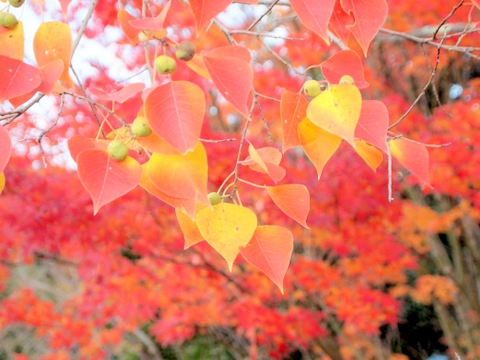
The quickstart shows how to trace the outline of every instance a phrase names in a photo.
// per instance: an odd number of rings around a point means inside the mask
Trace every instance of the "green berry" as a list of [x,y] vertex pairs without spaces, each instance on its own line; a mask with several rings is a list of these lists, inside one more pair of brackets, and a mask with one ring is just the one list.
[[17,8],[23,5],[25,1],[26,0],[9,0],[10,5],[16,8]]
[[144,117],[138,117],[133,121],[131,129],[133,133],[136,137],[145,137],[151,134],[152,130],[148,123],[147,119]]
[[320,95],[321,91],[320,84],[315,80],[309,80],[305,82],[303,87],[304,93],[305,95],[309,97],[314,98],[319,95]]
[[222,201],[222,199],[220,195],[216,192],[212,192],[208,194],[208,198],[211,204],[214,205],[220,204]]
[[355,82],[352,76],[348,75],[343,75],[340,80],[339,83],[341,85],[354,85],[355,83]]
[[173,73],[176,69],[177,65],[175,60],[172,58],[166,55],[160,55],[155,61],[155,66],[157,71],[161,74],[168,74]]
[[127,157],[128,153],[128,147],[122,141],[118,140],[113,140],[108,146],[107,151],[110,156],[114,159],[118,161],[122,161]]
[[14,28],[18,23],[18,22],[14,14],[7,12],[0,12],[0,26],[4,27],[5,28]]
[[196,49],[195,45],[191,42],[187,41],[184,41],[178,45],[176,52],[176,57],[181,60],[185,61],[189,61],[190,60],[194,57]]

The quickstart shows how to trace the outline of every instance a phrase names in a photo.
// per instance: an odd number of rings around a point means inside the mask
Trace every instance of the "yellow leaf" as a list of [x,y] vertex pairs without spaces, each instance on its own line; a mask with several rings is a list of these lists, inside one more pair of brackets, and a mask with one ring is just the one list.
[[355,85],[334,85],[320,94],[311,101],[307,108],[307,116],[314,124],[327,131],[344,139],[355,148],[354,137],[354,133],[360,114],[362,100],[360,92]]
[[244,207],[237,205],[225,203],[221,203],[210,208],[206,208],[198,212],[196,219],[197,225],[201,235],[227,262],[231,272],[233,266],[233,262],[239,253],[239,248],[246,246],[251,239],[255,231],[257,224],[257,217],[252,211]]
[[23,61],[24,57],[24,33],[23,24],[20,20],[15,27],[8,29],[0,26],[0,55],[7,56],[11,58]]
[[383,160],[383,156],[381,152],[373,146],[362,140],[356,140],[355,143],[356,145],[355,150],[358,154],[375,173],[376,170]]
[[0,194],[1,194],[5,186],[6,181],[4,172],[1,172],[0,175]]

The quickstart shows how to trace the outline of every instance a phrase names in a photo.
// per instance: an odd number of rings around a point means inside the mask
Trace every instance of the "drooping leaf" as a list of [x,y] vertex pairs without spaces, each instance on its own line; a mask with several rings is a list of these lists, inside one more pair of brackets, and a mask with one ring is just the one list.
[[359,138],[373,145],[387,154],[387,148],[386,141],[389,122],[389,114],[387,109],[383,102],[375,100],[363,100],[359,119],[355,131],[355,137]]
[[152,130],[166,141],[182,154],[194,149],[198,141],[202,125],[206,107],[204,94],[200,87],[192,83],[185,81],[173,81],[155,88],[147,97],[144,105],[145,115]]
[[188,216],[184,213],[176,209],[176,216],[179,223],[181,229],[184,235],[185,243],[184,248],[185,250],[194,245],[204,240],[198,228],[197,224],[195,220],[195,215],[202,210],[207,207],[201,203],[197,203],[195,207],[195,214],[192,218]]
[[388,14],[388,5],[386,0],[341,0],[341,3],[344,9],[348,13],[352,13],[355,19],[355,23],[348,27],[361,46],[366,57],[370,43],[377,33],[383,24]]
[[41,82],[40,70],[19,60],[14,59],[6,56],[0,55],[0,103],[14,97],[23,95],[37,88]]
[[10,136],[6,129],[2,126],[0,124],[0,173],[2,173],[6,166],[11,156],[12,144]]
[[90,88],[88,89],[91,94],[103,100],[110,101],[114,101],[119,103],[123,103],[128,100],[139,92],[143,90],[145,86],[143,83],[133,83],[127,85],[123,88],[119,90],[112,93],[107,93],[101,89],[97,88]]
[[203,55],[203,59],[205,66],[209,73],[215,85],[221,94],[238,110],[244,115],[248,116],[248,108],[247,104],[253,83],[253,71],[250,65],[251,56],[249,51],[245,48],[241,46],[223,46],[215,49]]
[[318,35],[328,44],[330,44],[330,40],[328,34],[328,26],[333,10],[335,4],[335,0],[324,0],[320,3],[316,0],[291,0],[291,5],[304,25]]
[[138,36],[141,30],[136,28],[131,25],[130,26],[130,21],[136,19],[136,18],[125,10],[123,9],[122,9],[118,11],[117,15],[117,19],[123,31],[134,47],[136,45],[140,42]]
[[69,151],[71,156],[75,161],[79,153],[86,150],[91,150],[95,149],[100,150],[107,150],[110,141],[101,139],[96,140],[94,139],[79,135],[74,135],[67,141]]
[[355,150],[359,156],[363,159],[370,168],[375,172],[379,165],[382,163],[383,157],[382,153],[377,149],[363,140],[356,140],[356,145]]
[[282,95],[280,105],[280,112],[283,131],[283,138],[282,151],[283,153],[290,148],[300,145],[298,138],[298,125],[306,116],[306,110],[309,103],[307,99],[302,94],[285,91]]
[[5,186],[6,182],[6,180],[4,172],[0,172],[0,195],[1,195]]
[[390,148],[392,156],[396,158],[400,163],[412,173],[423,183],[430,186],[429,171],[429,156],[427,148],[423,145],[414,143],[398,137],[397,139],[390,141]]
[[300,123],[298,131],[300,143],[306,154],[315,167],[318,175],[318,179],[320,179],[323,169],[326,164],[336,151],[340,145],[341,141],[340,137],[332,134],[320,128],[314,124],[307,118]]
[[353,85],[335,85],[324,91],[310,102],[307,108],[307,116],[310,121],[319,127],[327,131],[344,139],[354,147],[354,133],[360,114],[362,102],[361,95],[357,87]]
[[199,141],[193,152],[190,152],[184,155],[178,154],[167,155],[154,153],[148,162],[147,169],[148,176],[154,185],[161,191],[173,197],[197,200],[209,206],[210,204],[207,195],[208,166],[206,153],[202,144]]
[[195,54],[193,58],[189,61],[187,62],[187,66],[194,71],[205,78],[209,80],[213,80],[212,79],[204,63],[203,57]]
[[139,185],[148,192],[152,195],[158,198],[174,208],[179,211],[186,214],[189,219],[194,218],[196,202],[195,199],[189,199],[174,197],[167,194],[163,192],[155,186],[148,176],[147,171],[147,163],[142,165],[142,176]]
[[321,64],[322,71],[326,79],[330,84],[338,84],[343,75],[350,75],[354,79],[356,87],[360,89],[368,87],[370,85],[365,81],[363,65],[361,60],[357,53],[351,50],[344,50],[335,54]]
[[8,57],[22,61],[24,58],[24,33],[23,24],[20,20],[15,27],[8,29],[0,26],[0,55],[8,56]]
[[240,247],[246,246],[252,237],[257,226],[257,218],[255,214],[247,208],[237,205],[226,203],[220,203],[211,208],[206,208],[198,212],[196,216],[196,221],[201,235],[227,262],[231,272],[235,260],[240,251]]
[[40,67],[58,59],[62,60],[64,64],[64,69],[60,79],[64,83],[74,86],[69,74],[70,59],[72,54],[72,36],[69,26],[62,22],[54,21],[52,22],[42,23],[39,27],[34,37],[34,52],[37,63]]
[[333,30],[336,35],[344,44],[348,44],[349,39],[351,33],[347,27],[355,22],[354,21],[353,17],[346,12],[341,5],[341,0],[336,0],[333,12],[330,20],[330,24]]
[[77,155],[78,174],[81,182],[91,196],[94,206],[94,215],[98,212],[101,207],[129,192],[139,184],[142,173],[142,169],[139,163],[135,159],[128,157],[122,161],[114,160],[106,151],[100,150],[85,150]]
[[293,235],[288,229],[278,226],[258,226],[252,238],[246,247],[241,247],[240,252],[247,262],[256,267],[269,277],[280,289],[283,295],[283,280],[289,265],[293,249]]
[[225,10],[234,0],[190,0],[189,3],[192,9],[195,18],[196,28],[197,36],[201,29],[217,15],[221,12]]
[[245,160],[241,162],[243,165],[250,166],[251,169],[258,172],[268,174],[272,179],[276,183],[280,181],[284,178],[286,174],[286,170],[282,167],[278,165],[280,163],[282,155],[278,149],[271,147],[267,147],[256,149],[250,143],[249,148],[249,156]]
[[308,190],[304,185],[294,184],[289,184],[287,185],[283,185],[272,187],[268,187],[266,188],[273,201],[282,211],[307,229],[309,228],[306,222],[310,209],[310,196]]
[[164,29],[164,23],[170,7],[172,1],[170,0],[165,5],[161,12],[155,17],[148,17],[137,19],[133,19],[129,20],[129,24],[133,27],[137,29],[146,30],[163,30],[164,34],[163,37],[168,33]]
[[64,18],[65,20],[67,17],[67,13],[69,5],[71,2],[71,0],[59,0],[61,7]]

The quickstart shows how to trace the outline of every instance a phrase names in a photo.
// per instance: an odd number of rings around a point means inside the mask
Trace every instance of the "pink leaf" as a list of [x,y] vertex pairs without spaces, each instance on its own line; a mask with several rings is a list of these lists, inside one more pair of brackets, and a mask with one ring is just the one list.
[[11,98],[25,94],[37,88],[41,82],[41,75],[39,69],[23,62],[6,56],[0,55],[0,103],[1,103]]
[[389,116],[387,108],[381,101],[373,100],[363,100],[359,119],[355,131],[355,137],[359,138],[373,145],[379,149],[387,153],[386,139],[389,122]]
[[113,101],[123,103],[134,96],[136,94],[144,89],[145,85],[142,83],[132,83],[119,90],[112,93],[107,93],[101,89],[93,88],[88,89],[91,94],[103,100],[109,101]]
[[334,8],[335,0],[323,0],[320,4],[318,0],[291,0],[290,2],[294,10],[304,25],[318,35],[328,44],[330,44],[330,40],[328,34],[328,25]]
[[430,186],[429,173],[429,157],[427,149],[424,145],[414,143],[398,137],[397,139],[390,141],[391,154],[406,168],[412,173],[418,177],[421,182],[429,186]]
[[343,75],[351,75],[355,81],[355,85],[360,89],[368,87],[369,83],[365,82],[363,65],[361,60],[357,53],[351,50],[345,50],[337,53],[321,64],[322,71],[326,79],[330,84],[338,84]]
[[304,185],[294,184],[290,184],[288,185],[284,185],[266,188],[274,203],[286,214],[306,228],[309,228],[306,222],[310,208],[310,196],[308,190]]
[[196,27],[196,31],[198,35],[201,29],[217,15],[221,12],[225,10],[234,0],[190,0],[189,3],[193,12],[195,19]]

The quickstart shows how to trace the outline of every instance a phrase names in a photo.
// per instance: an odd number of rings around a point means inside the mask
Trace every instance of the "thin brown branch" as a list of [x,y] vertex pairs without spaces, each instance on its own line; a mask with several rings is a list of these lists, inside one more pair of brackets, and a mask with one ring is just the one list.
[[81,28],[80,29],[74,41],[72,46],[72,50],[71,59],[72,59],[75,52],[83,35],[86,30],[89,21],[93,15],[93,13],[98,2],[98,0],[93,0],[90,4],[89,8],[86,15],[82,22]]
[[465,0],[461,0],[451,11],[441,22],[438,26],[434,33],[432,37],[432,41],[436,39],[437,32],[438,33],[443,25],[447,22],[449,18],[451,18],[458,9],[463,5],[464,1]]
[[249,31],[253,28],[268,14],[279,1],[280,0],[274,0],[268,7],[265,12],[256,19],[246,30]]
[[258,32],[254,32],[246,30],[231,30],[228,32],[232,35],[242,34],[243,35],[248,35],[257,37],[259,36],[264,37],[268,37],[272,38],[279,39],[294,41],[301,41],[305,40],[304,38],[286,37],[273,34]]

